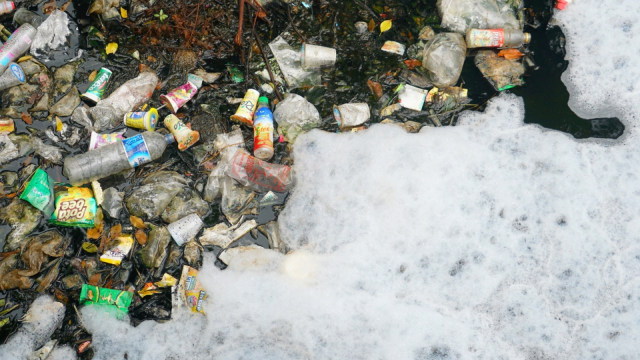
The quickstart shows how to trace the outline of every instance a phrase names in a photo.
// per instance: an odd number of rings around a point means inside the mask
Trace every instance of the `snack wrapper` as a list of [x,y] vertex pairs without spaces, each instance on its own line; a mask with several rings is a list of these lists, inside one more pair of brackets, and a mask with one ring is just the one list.
[[207,297],[206,291],[202,287],[199,281],[197,280],[198,270],[184,264],[181,277],[178,285],[172,287],[172,308],[188,307],[193,312],[199,312],[204,314],[204,311],[202,307],[204,299]]
[[131,304],[133,295],[131,292],[105,288],[84,284],[83,284],[79,300],[80,305],[100,306],[107,312],[115,315],[118,319],[122,319],[128,313],[128,309]]
[[100,134],[95,132],[91,132],[90,142],[88,150],[94,150],[102,146],[117,142],[117,141],[124,140],[124,136],[120,133]]
[[128,255],[133,245],[133,237],[128,234],[122,234],[112,241],[108,249],[100,257],[100,261],[114,265],[120,265],[121,261]]
[[25,200],[44,213],[49,218],[54,211],[53,190],[53,181],[44,170],[38,168],[32,175],[20,197],[20,199]]
[[58,192],[55,202],[55,210],[49,220],[49,223],[62,226],[91,228],[94,227],[94,220],[97,209],[96,202],[90,189],[82,187],[70,187],[65,191]]

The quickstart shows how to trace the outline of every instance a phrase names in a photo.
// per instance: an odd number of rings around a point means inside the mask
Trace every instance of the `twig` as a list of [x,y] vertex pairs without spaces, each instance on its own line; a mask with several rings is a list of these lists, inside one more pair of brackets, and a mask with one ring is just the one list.
[[370,8],[365,4],[358,0],[354,0],[354,3],[368,11],[376,20],[380,20],[380,18],[378,14],[377,14]]
[[302,41],[304,43],[306,43],[307,42],[305,37],[299,32],[294,23],[292,18],[289,4],[286,4],[287,8],[287,13],[290,23],[290,24],[295,32]]
[[[257,44],[260,51],[264,60],[266,67],[270,77],[270,79],[273,84],[274,90],[277,98],[280,101],[284,100],[278,89],[277,83],[276,82],[270,65],[267,57],[263,50],[263,48],[260,40],[255,30],[255,28],[253,32]],[[254,24],[255,26],[255,21]]]
[[237,46],[240,47],[242,46],[242,34],[243,30],[244,14],[244,10],[245,0],[239,0],[239,15],[238,30],[234,41]]

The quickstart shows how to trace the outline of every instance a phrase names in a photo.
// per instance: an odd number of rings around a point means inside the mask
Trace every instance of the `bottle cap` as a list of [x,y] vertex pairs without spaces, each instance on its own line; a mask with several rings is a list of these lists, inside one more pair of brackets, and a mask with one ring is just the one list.
[[531,34],[526,32],[524,34],[523,32],[524,38],[524,43],[526,44],[530,43],[531,39]]
[[260,96],[258,100],[258,104],[263,103],[268,104],[269,102],[269,101],[268,97],[264,96]]

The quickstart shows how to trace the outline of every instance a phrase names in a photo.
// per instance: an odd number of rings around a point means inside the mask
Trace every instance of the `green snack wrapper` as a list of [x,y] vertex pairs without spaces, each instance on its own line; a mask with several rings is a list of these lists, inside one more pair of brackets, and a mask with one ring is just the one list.
[[115,315],[118,319],[122,319],[128,313],[128,309],[131,304],[133,295],[131,292],[105,288],[84,284],[83,284],[79,300],[80,305],[84,305],[99,306],[109,313]]
[[81,227],[90,228],[94,227],[94,220],[97,209],[96,202],[90,189],[81,187],[70,187],[65,191],[59,192],[56,198],[55,205],[55,210],[49,220],[49,223],[57,225],[72,227]]
[[20,197],[22,199],[28,202],[36,208],[42,211],[47,216],[51,216],[54,210],[53,193],[54,195],[53,186],[53,181],[44,170],[38,168],[32,175]]

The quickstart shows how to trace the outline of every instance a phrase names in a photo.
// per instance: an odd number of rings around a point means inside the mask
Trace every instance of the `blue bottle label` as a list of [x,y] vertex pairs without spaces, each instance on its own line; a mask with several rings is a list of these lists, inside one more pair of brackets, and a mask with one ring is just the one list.
[[133,168],[151,161],[152,160],[147,146],[143,136],[140,134],[130,138],[124,139],[122,143],[123,143],[124,149],[131,167]]
[[13,74],[20,82],[24,82],[25,80],[25,75],[22,69],[19,65],[15,64],[11,64],[10,69]]

